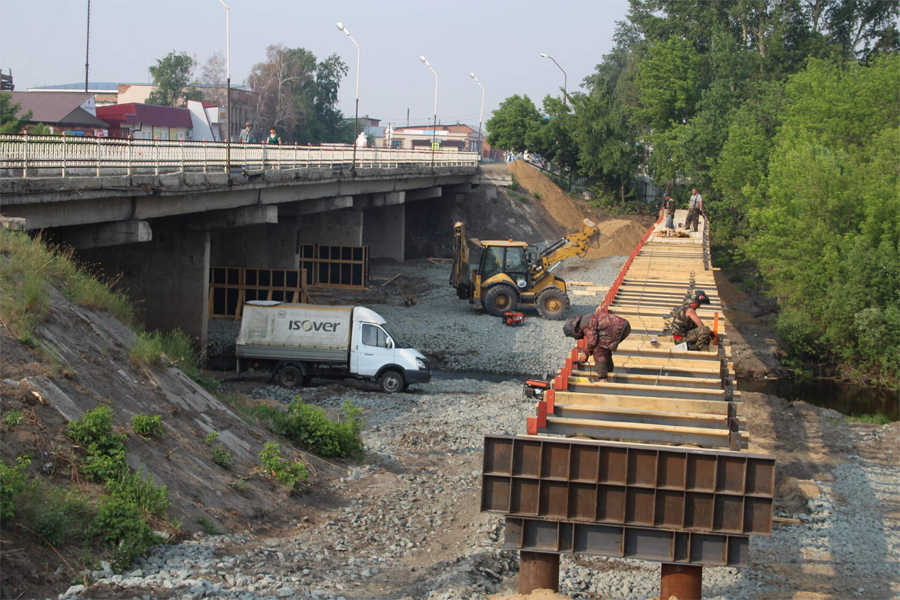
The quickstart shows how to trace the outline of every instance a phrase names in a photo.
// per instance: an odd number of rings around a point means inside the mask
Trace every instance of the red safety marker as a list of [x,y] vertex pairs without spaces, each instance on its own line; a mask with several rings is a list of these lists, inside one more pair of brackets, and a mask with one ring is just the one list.
[[563,389],[562,388],[562,377],[561,375],[554,378],[554,383],[553,388],[559,390]]
[[526,431],[528,435],[537,435],[538,431],[537,417],[526,417]]
[[568,379],[570,374],[563,369],[562,375],[560,378],[561,383],[560,386],[557,386],[556,389],[564,391],[568,390]]
[[571,375],[573,368],[573,362],[574,362],[572,358],[567,358],[565,361],[564,371],[565,371],[570,375]]
[[546,401],[543,400],[537,403],[537,424],[539,428],[547,428],[547,415],[548,409]]
[[574,363],[578,362],[579,350],[578,348],[573,348],[570,357],[572,362]]
[[582,339],[576,342],[577,349],[582,352],[586,350],[586,340]]

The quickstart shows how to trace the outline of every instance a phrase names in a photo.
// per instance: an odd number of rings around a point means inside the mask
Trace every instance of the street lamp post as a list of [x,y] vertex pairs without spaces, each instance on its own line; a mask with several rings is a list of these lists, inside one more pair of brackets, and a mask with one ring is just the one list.
[[470,76],[482,90],[481,104],[478,135],[478,139],[479,163],[483,157],[482,140],[482,133],[483,112],[485,93],[485,89],[473,72]]
[[359,125],[358,117],[359,99],[359,92],[360,46],[352,36],[347,28],[340,21],[336,25],[339,30],[345,33],[348,37],[357,47],[356,89],[355,108],[355,136],[353,144],[353,156],[352,160],[351,173],[355,174],[355,168],[356,148],[358,143]]
[[551,59],[558,68],[563,72],[564,76],[564,104],[567,104],[567,75],[566,73],[555,59],[551,56],[545,53],[541,53],[540,56],[542,57]]
[[231,114],[231,98],[230,75],[230,7],[222,0],[219,1],[226,8],[226,79],[227,85],[226,108],[226,174],[230,174],[231,162],[230,156]]
[[438,87],[438,75],[424,56],[420,56],[420,61],[426,65],[431,71],[435,77],[434,111],[434,120],[432,126],[433,133],[432,152],[432,169],[434,169],[436,137],[436,125],[437,121],[436,117],[437,109]]

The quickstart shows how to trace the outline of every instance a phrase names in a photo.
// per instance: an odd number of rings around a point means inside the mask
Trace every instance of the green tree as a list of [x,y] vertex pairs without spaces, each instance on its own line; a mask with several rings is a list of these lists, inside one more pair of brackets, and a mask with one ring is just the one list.
[[192,76],[196,61],[183,52],[172,51],[162,59],[157,59],[157,64],[148,68],[155,88],[146,99],[148,104],[167,106],[185,106],[188,100],[202,100],[203,96],[201,91],[196,88]]
[[548,95],[543,100],[543,110],[546,116],[544,125],[527,137],[526,145],[529,150],[541,154],[543,158],[554,163],[559,167],[574,172],[578,169],[578,148],[573,138],[575,127],[575,117],[572,108],[559,97],[552,97]]
[[896,91],[900,86],[900,56],[876,58],[869,68],[853,63],[811,60],[807,69],[790,78],[786,87],[786,105],[769,160],[766,195],[748,213],[755,233],[746,246],[748,254],[758,264],[783,308],[777,325],[793,355],[819,364],[838,363],[857,375],[880,381],[896,381],[900,375],[900,207],[897,190],[900,182],[900,152],[896,141],[900,135],[900,118],[896,109]]
[[29,111],[18,118],[17,114],[20,108],[20,103],[12,103],[12,94],[4,92],[0,94],[0,133],[21,133],[27,123],[33,114]]
[[488,132],[487,141],[492,147],[514,152],[522,152],[528,149],[528,143],[529,137],[535,135],[545,123],[538,110],[528,96],[513,95],[504,100],[498,109],[493,112],[493,116],[486,122],[486,128]]

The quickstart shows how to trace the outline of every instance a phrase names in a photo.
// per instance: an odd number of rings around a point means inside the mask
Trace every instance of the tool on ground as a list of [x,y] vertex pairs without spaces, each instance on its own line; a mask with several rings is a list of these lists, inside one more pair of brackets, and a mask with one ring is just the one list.
[[524,314],[520,312],[514,312],[510,311],[503,314],[503,319],[504,323],[508,326],[519,325],[523,324],[525,320]]
[[480,303],[489,314],[497,317],[523,306],[534,306],[543,318],[557,320],[564,319],[570,305],[565,281],[551,273],[564,260],[573,256],[584,257],[589,248],[599,246],[600,226],[585,218],[580,231],[567,235],[538,253],[531,250],[526,242],[513,240],[499,241],[480,240],[481,254],[477,269],[469,265],[469,249],[464,225],[461,221],[454,226],[453,261],[449,284],[456,289],[458,298],[468,300],[471,304]]
[[535,398],[539,400],[543,398],[544,394],[550,387],[550,381],[533,379],[529,379],[524,382],[523,389],[523,396],[526,400]]

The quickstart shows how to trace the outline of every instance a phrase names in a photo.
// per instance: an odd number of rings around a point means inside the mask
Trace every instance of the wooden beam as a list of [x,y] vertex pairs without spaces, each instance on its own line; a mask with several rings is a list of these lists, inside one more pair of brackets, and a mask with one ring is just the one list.
[[743,404],[739,402],[726,402],[721,400],[691,399],[668,398],[595,394],[569,391],[555,391],[555,403],[560,404],[578,406],[613,408],[717,415],[728,415],[729,405],[734,405],[737,416],[743,416]]

